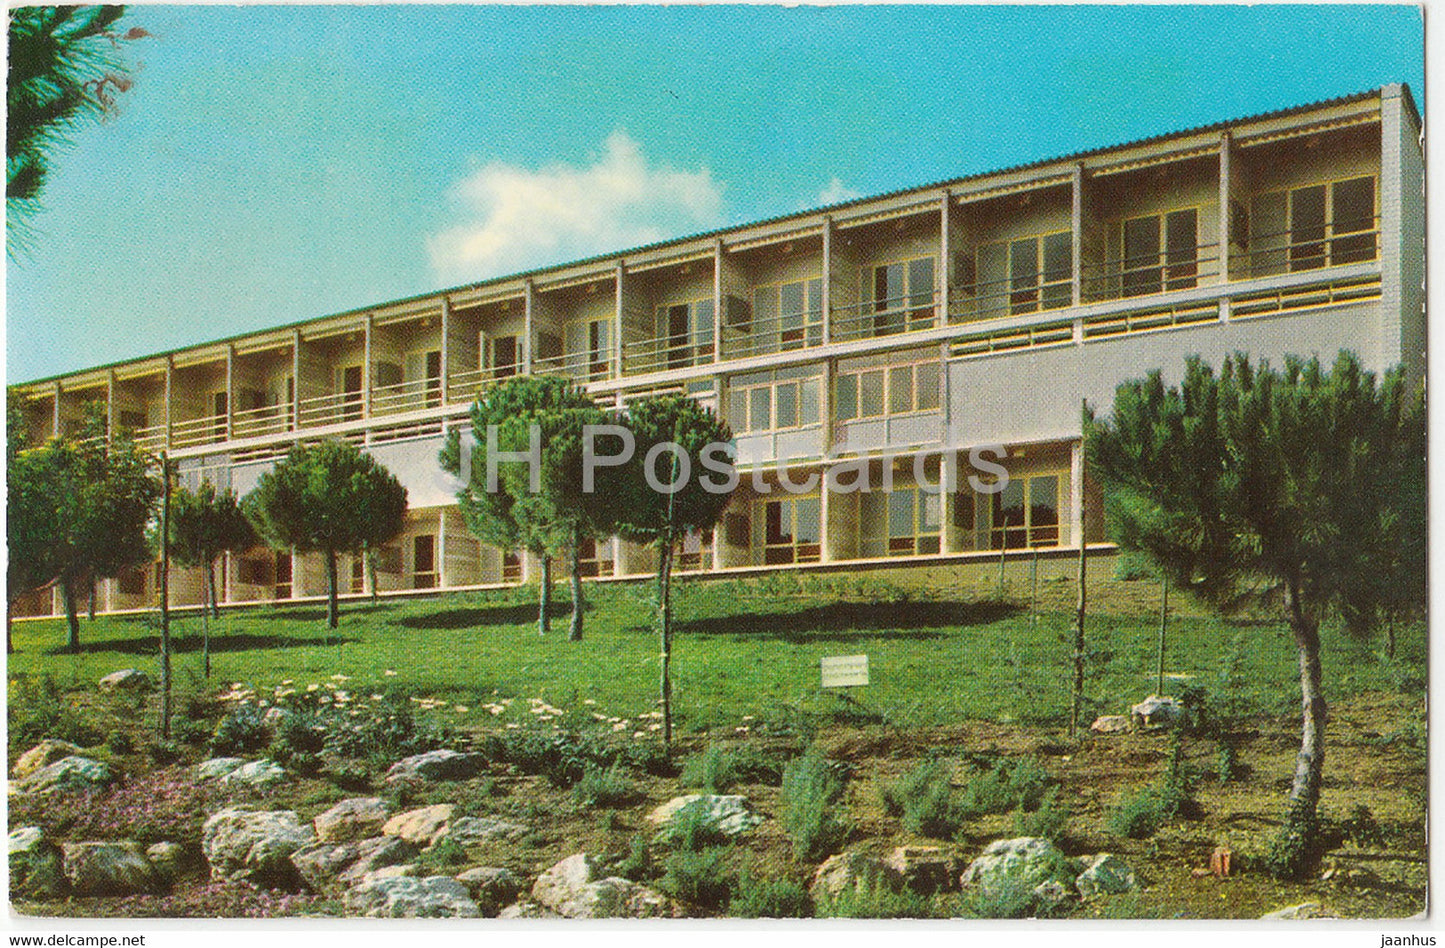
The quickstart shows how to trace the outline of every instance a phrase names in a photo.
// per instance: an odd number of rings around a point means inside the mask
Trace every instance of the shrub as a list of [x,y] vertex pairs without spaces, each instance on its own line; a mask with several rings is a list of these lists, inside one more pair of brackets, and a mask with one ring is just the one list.
[[1235,780],[1240,775],[1240,766],[1237,759],[1237,752],[1233,744],[1228,742],[1221,742],[1218,748],[1217,755],[1216,772],[1220,782],[1225,783]]
[[267,745],[268,731],[261,708],[248,703],[238,705],[219,722],[211,740],[211,750],[214,756],[237,756],[258,751]]
[[387,692],[382,699],[359,709],[362,713],[354,717],[337,709],[331,709],[321,714],[325,725],[325,749],[337,755],[354,758],[376,757],[392,760],[441,748],[455,742],[455,736],[449,730],[417,720],[409,698],[396,692]]
[[416,861],[420,875],[455,875],[455,867],[466,864],[469,858],[465,848],[449,838],[444,837],[423,852]]
[[1300,810],[1292,807],[1280,829],[1271,839],[1260,861],[1264,869],[1278,879],[1288,881],[1299,880],[1308,875],[1318,862],[1321,852],[1319,843],[1320,827],[1318,819],[1304,815]]
[[120,755],[133,753],[135,749],[131,736],[124,730],[116,729],[111,732],[107,738],[106,743],[107,748],[114,754]]
[[849,826],[837,813],[847,783],[837,767],[819,755],[809,754],[792,762],[785,768],[782,779],[783,805],[782,821],[798,858],[810,861],[819,861],[837,849],[847,837]]
[[941,913],[932,901],[906,888],[896,891],[885,886],[863,885],[847,887],[836,896],[822,898],[816,906],[816,917],[866,918],[871,919],[924,918],[938,917]]
[[627,805],[640,799],[642,795],[636,783],[629,778],[618,763],[606,769],[590,763],[585,768],[583,775],[573,788],[574,797],[580,805],[611,807]]
[[652,857],[651,849],[646,838],[641,836],[635,836],[631,841],[628,854],[620,859],[615,865],[616,874],[637,882],[648,883],[656,879],[660,872]]
[[326,730],[318,715],[309,711],[294,711],[285,715],[278,721],[269,752],[270,756],[279,763],[301,773],[314,773],[320,769],[321,761],[320,756],[326,745]]
[[988,889],[970,892],[959,900],[959,914],[965,918],[988,919],[1016,919],[1034,917],[1045,917],[1051,913],[1049,905],[1038,898],[1034,890],[1035,885],[1019,879],[1010,879]]
[[11,748],[23,751],[44,738],[68,741],[82,747],[94,745],[106,736],[86,718],[78,707],[66,700],[49,674],[36,678],[21,674],[12,680],[9,696],[9,743]]
[[1031,811],[1021,809],[1015,813],[1013,824],[1015,836],[1034,836],[1055,840],[1059,838],[1065,826],[1068,815],[1068,808],[1058,802],[1059,787],[1051,787],[1046,791],[1037,808]]
[[722,793],[738,782],[741,775],[737,759],[733,754],[716,745],[711,745],[702,754],[691,756],[683,767],[681,779],[685,786],[703,789],[713,793]]
[[1359,846],[1384,846],[1386,841],[1384,832],[1368,807],[1363,804],[1356,804],[1352,811],[1351,817],[1343,822],[1341,826],[1342,835]]
[[672,819],[655,837],[656,842],[673,846],[679,849],[696,852],[726,842],[727,838],[710,818],[705,807],[694,805],[687,805],[678,810]]
[[947,766],[944,762],[934,761],[919,765],[898,781],[885,787],[882,794],[884,806],[891,815],[901,816],[904,827],[910,832],[937,838],[951,838],[958,829],[962,819],[961,810],[955,799]]
[[1183,766],[1183,732],[1175,730],[1172,741],[1171,756],[1167,772],[1159,781],[1133,794],[1125,793],[1106,819],[1105,829],[1114,835],[1137,839],[1150,837],[1169,821],[1178,816],[1185,807],[1191,805],[1193,778]]
[[737,888],[729,905],[729,915],[742,918],[806,918],[812,916],[814,906],[806,888],[791,880],[780,878],[763,878],[753,875],[749,868],[745,868],[738,878]]
[[211,736],[211,729],[203,722],[189,716],[177,716],[171,721],[172,733],[177,741],[194,746],[205,744]]
[[736,874],[730,870],[727,864],[731,848],[726,846],[713,846],[694,851],[683,849],[673,853],[666,860],[664,873],[658,885],[668,894],[701,908],[720,911],[727,906],[737,882]]

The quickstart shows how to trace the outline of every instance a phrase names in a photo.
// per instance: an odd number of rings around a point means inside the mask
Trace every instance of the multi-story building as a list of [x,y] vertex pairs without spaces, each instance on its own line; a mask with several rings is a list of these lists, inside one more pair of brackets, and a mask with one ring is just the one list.
[[[1424,384],[1423,166],[1418,115],[1407,88],[1400,86],[908,190],[474,284],[17,386],[27,400],[32,441],[73,432],[89,402],[103,405],[111,426],[179,460],[183,476],[246,492],[295,441],[339,438],[363,445],[408,486],[411,507],[404,537],[383,556],[377,581],[384,593],[524,582],[533,564],[470,537],[436,457],[444,430],[468,424],[469,404],[490,385],[517,373],[559,373],[584,385],[601,404],[620,407],[651,392],[686,392],[716,410],[734,429],[743,481],[715,534],[690,540],[681,568],[717,572],[981,563],[1068,549],[1106,536],[1080,454],[1081,401],[1107,410],[1116,384],[1159,367],[1176,380],[1190,354],[1216,363],[1236,349],[1268,359],[1355,350],[1374,371],[1402,363],[1412,386]],[[324,592],[320,559],[257,548],[225,562],[220,590],[225,602],[288,600]],[[927,491],[944,461],[996,443],[1007,448],[1008,486],[1001,492]],[[782,492],[779,477],[800,481],[840,464],[866,467],[873,484],[892,472],[893,490]],[[642,575],[654,569],[649,552],[616,539],[589,550],[587,573],[600,578]],[[103,583],[99,606],[110,611],[153,605],[157,590],[152,569]],[[180,571],[170,585],[178,605],[201,600],[200,574]],[[56,609],[57,598],[42,593],[26,606],[32,615]],[[352,592],[364,592],[365,570],[347,562]]]

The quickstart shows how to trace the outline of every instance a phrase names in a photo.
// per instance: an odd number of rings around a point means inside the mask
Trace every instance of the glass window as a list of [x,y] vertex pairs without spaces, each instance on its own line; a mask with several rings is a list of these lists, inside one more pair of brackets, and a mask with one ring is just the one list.
[[[915,309],[931,307],[933,302],[934,286],[934,258],[924,257],[908,262],[908,281],[909,305]],[[927,317],[931,318],[931,310]]]
[[729,421],[739,432],[752,430],[750,426],[747,408],[748,394],[747,390],[734,390],[730,393],[729,402]]
[[798,386],[796,382],[778,384],[775,389],[774,402],[774,427],[779,428],[789,428],[798,426],[798,401],[797,394]]
[[1051,545],[1057,544],[1059,537],[1058,526],[1059,522],[1058,501],[1059,479],[1056,475],[1035,476],[1028,479],[1030,546]]
[[772,427],[770,414],[771,404],[771,389],[767,387],[752,389],[750,395],[750,407],[749,430],[754,431],[763,431],[768,430]]
[[921,411],[934,410],[940,408],[941,396],[941,364],[934,362],[920,364],[916,366],[917,409]]
[[819,543],[821,538],[821,503],[819,498],[800,498],[794,501],[796,513],[796,535],[799,543]]
[[805,425],[818,424],[820,416],[820,402],[819,398],[821,383],[821,379],[811,379],[801,383],[800,388],[801,401],[800,406],[800,424]]
[[888,509],[889,538],[913,537],[914,533],[914,512],[915,492],[911,489],[898,489],[889,494]]
[[1041,309],[1053,309],[1069,305],[1072,300],[1072,278],[1073,262],[1072,233],[1062,232],[1045,236],[1043,240],[1043,280]]
[[786,543],[791,543],[793,539],[791,517],[787,518],[788,523],[784,523],[784,514],[792,511],[784,511],[786,501],[772,501],[765,505],[766,542],[770,545],[778,545]]
[[1010,250],[1010,296],[1011,312],[1015,314],[1031,312],[1037,310],[1038,298],[1038,242],[1036,237],[1013,241]]
[[858,376],[854,374],[838,375],[835,386],[836,416],[839,420],[848,420],[858,416]]
[[875,417],[884,414],[884,378],[882,370],[863,373],[859,376],[859,413],[861,417]]
[[1365,261],[1374,259],[1374,178],[1366,177],[1335,183],[1332,197],[1332,233],[1357,236],[1338,236],[1331,242],[1330,253],[1332,264],[1341,264]]
[[889,411],[896,414],[910,412],[913,407],[912,389],[913,371],[911,366],[891,368],[889,383]]
[[1197,212],[1193,208],[1169,213],[1166,218],[1166,242],[1167,288],[1171,290],[1189,288],[1196,286],[1197,271]]
[[1296,189],[1291,194],[1291,236],[1290,259],[1292,270],[1304,270],[1317,268],[1325,266],[1325,185]]
[[1157,215],[1125,221],[1123,225],[1123,295],[1127,297],[1159,293],[1162,287],[1162,273],[1159,265],[1160,243],[1160,221]]

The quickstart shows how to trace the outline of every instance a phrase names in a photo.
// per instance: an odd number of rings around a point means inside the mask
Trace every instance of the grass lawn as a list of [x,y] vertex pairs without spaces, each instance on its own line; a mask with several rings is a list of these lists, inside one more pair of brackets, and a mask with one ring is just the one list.
[[[1067,722],[1072,615],[1059,607],[1073,595],[1061,587],[1041,615],[1001,602],[905,600],[896,589],[838,591],[821,580],[679,582],[675,588],[674,694],[682,733],[731,732],[749,722],[799,712],[841,723],[872,718],[894,726],[921,727],[975,720],[1057,726]],[[567,710],[582,707],[631,721],[656,707],[658,660],[651,584],[590,586],[586,636],[581,644],[566,641],[564,601],[549,637],[537,636],[535,589],[344,604],[338,631],[328,634],[321,604],[228,611],[212,623],[213,687],[239,682],[267,690],[287,681],[300,688],[344,674],[355,694],[388,687],[447,702],[437,712],[465,725],[516,722],[529,718],[525,699],[539,698]],[[1283,623],[1175,616],[1170,622],[1166,691],[1178,693],[1187,685],[1228,689],[1264,711],[1299,714],[1296,656]],[[82,618],[82,653],[64,654],[64,620],[16,622],[8,674],[51,675],[61,687],[90,685],[112,670],[133,667],[158,675],[158,631],[153,616]],[[1119,713],[1154,690],[1158,617],[1109,614],[1111,596],[1104,595],[1087,621],[1089,713]],[[1424,628],[1402,632],[1399,662],[1381,662],[1377,642],[1356,643],[1329,629],[1325,635],[1325,687],[1330,699],[1375,690],[1398,691],[1404,678],[1423,681]],[[173,621],[175,681],[180,694],[202,688],[199,616]],[[856,705],[818,686],[821,656],[868,654],[872,684],[849,692]],[[1123,592],[1144,583],[1117,583]],[[501,699],[515,699],[495,715]]]

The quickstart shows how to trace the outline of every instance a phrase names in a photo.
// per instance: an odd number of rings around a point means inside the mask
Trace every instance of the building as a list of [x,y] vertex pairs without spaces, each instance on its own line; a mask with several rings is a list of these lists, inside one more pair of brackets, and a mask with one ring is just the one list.
[[[1217,363],[1235,349],[1270,359],[1354,349],[1374,371],[1402,362],[1412,385],[1423,385],[1425,332],[1423,167],[1419,117],[1407,88],[1395,87],[904,191],[457,288],[16,386],[26,396],[33,441],[74,432],[89,402],[103,404],[111,426],[177,458],[184,477],[245,491],[297,439],[343,438],[364,446],[407,484],[411,504],[405,536],[381,558],[381,592],[481,587],[525,581],[533,565],[470,537],[435,457],[444,429],[467,424],[468,405],[486,387],[514,373],[559,373],[583,383],[601,404],[620,406],[649,392],[684,391],[716,409],[734,428],[744,480],[715,535],[691,539],[680,568],[710,572],[992,563],[1011,556],[1056,555],[1103,536],[1092,488],[1085,479],[1079,438],[1081,399],[1106,408],[1118,383],[1158,367],[1177,379],[1189,354]],[[258,549],[227,559],[219,589],[226,603],[296,599],[324,593],[321,560]],[[935,480],[944,458],[990,443],[1007,446],[1008,487],[999,494],[921,490],[915,473]],[[893,491],[781,493],[776,484],[862,459],[874,483],[891,470]],[[614,540],[591,549],[585,568],[595,578],[639,576],[654,568],[648,551]],[[153,605],[158,582],[150,570],[103,583],[99,607],[117,611]],[[200,574],[179,571],[171,585],[177,605],[201,601]],[[19,614],[57,611],[59,597],[41,593]],[[350,562],[351,592],[364,591],[365,570]]]

